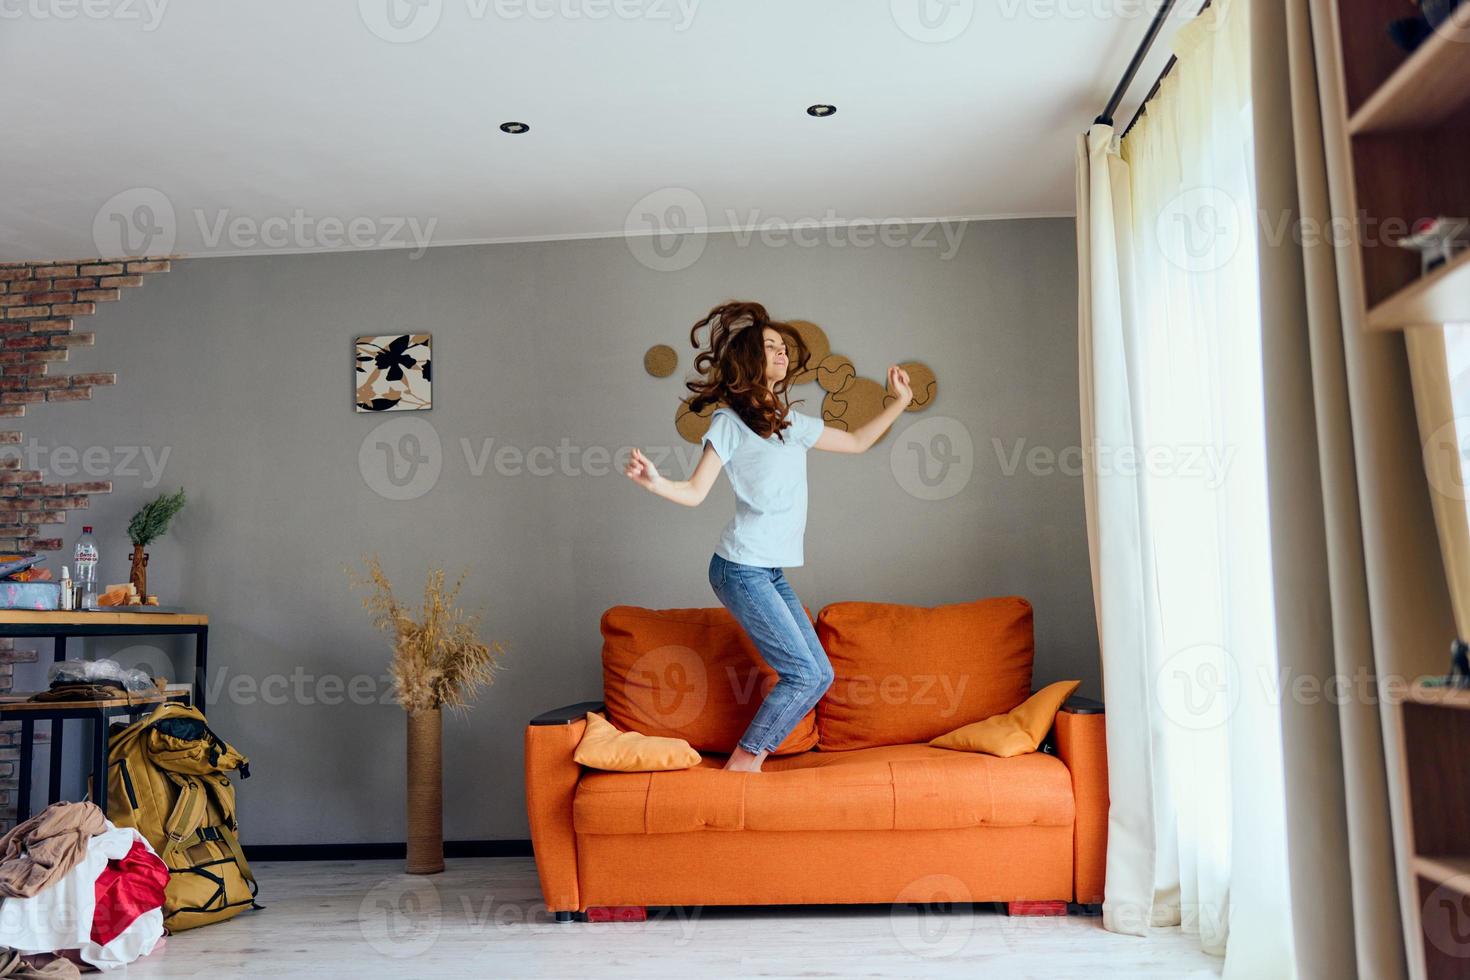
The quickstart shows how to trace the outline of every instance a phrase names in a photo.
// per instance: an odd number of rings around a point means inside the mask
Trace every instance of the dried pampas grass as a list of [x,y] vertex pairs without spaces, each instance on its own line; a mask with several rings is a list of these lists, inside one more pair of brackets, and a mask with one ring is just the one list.
[[479,686],[492,684],[504,647],[501,643],[485,644],[478,637],[482,615],[467,613],[455,606],[464,578],[463,574],[446,590],[444,569],[432,568],[427,576],[422,607],[415,611],[397,599],[375,553],[365,559],[366,577],[348,568],[354,586],[370,586],[371,592],[362,599],[364,608],[373,613],[374,626],[394,636],[394,654],[390,669],[395,699],[409,712],[444,707],[464,711]]

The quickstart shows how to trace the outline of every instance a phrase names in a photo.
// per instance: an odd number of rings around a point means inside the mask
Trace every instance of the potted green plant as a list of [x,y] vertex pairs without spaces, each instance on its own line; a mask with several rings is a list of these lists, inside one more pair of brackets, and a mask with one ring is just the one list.
[[422,606],[416,610],[397,600],[376,554],[366,559],[366,578],[348,569],[355,585],[367,585],[372,589],[363,599],[364,607],[373,613],[373,624],[393,637],[393,655],[390,670],[394,696],[407,713],[407,873],[432,874],[444,870],[442,820],[442,707],[466,711],[471,697],[480,686],[492,684],[505,645],[499,643],[484,644],[478,637],[482,615],[467,613],[456,606],[464,575],[446,589],[444,569],[435,567],[428,572]]
[[149,556],[144,549],[167,531],[169,524],[185,504],[185,491],[181,488],[174,494],[163,494],[142,507],[131,519],[128,526],[128,534],[133,547],[130,581],[137,593],[140,602],[147,602],[147,567]]

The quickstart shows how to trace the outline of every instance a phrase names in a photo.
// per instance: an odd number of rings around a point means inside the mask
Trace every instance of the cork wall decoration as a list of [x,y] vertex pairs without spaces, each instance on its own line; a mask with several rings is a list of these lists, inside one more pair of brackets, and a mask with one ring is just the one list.
[[654,377],[666,377],[672,374],[677,365],[677,354],[671,346],[660,344],[649,348],[644,357],[645,370]]
[[[810,353],[807,370],[792,376],[793,402],[802,395],[795,390],[801,385],[814,382],[824,391],[819,414],[826,424],[849,431],[854,430],[879,414],[894,397],[885,384],[861,375],[850,358],[835,352],[824,330],[810,320],[785,321],[795,329]],[[937,378],[931,367],[919,361],[905,361],[900,364],[909,374],[914,399],[905,411],[919,412],[928,408],[937,396]],[[691,443],[699,443],[708,429],[716,405],[708,405],[702,413],[691,412],[686,396],[680,400],[675,411],[675,427],[681,437]],[[673,374],[672,349],[659,344],[645,355],[645,369],[656,378]],[[658,370],[653,369],[654,351],[659,351]]]

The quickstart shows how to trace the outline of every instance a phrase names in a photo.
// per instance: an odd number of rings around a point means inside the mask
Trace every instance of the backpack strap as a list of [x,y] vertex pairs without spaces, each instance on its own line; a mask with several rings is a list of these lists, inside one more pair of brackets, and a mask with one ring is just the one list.
[[206,790],[199,777],[163,770],[168,778],[179,787],[179,795],[163,827],[165,838],[164,848],[160,856],[167,865],[173,853],[185,845],[186,839],[191,845],[206,811]]
[[196,777],[207,789],[208,794],[213,797],[217,808],[222,818],[222,823],[218,828],[199,827],[195,835],[200,839],[218,839],[229,848],[244,877],[254,886],[255,879],[236,835],[237,823],[233,790],[229,785],[227,776],[220,775],[215,778],[205,777]]
[[221,840],[229,849],[251,891],[252,908],[266,908],[253,901],[258,892],[258,884],[238,840],[237,831],[238,824],[236,816],[234,793],[227,776],[222,773],[217,776],[218,780],[210,779],[204,780],[215,800],[217,808],[223,817],[223,825],[217,828]]
[[220,773],[200,778],[214,802],[223,826],[232,831],[237,830],[238,826],[233,788],[229,784],[228,777]]
[[218,828],[224,842],[230,850],[243,876],[250,884],[253,899],[257,891],[256,880],[246,859],[235,832],[230,826]]
[[225,844],[250,890],[252,907],[260,909],[266,908],[254,900],[258,892],[258,884],[232,826],[226,823],[218,826],[202,826],[180,843],[185,848],[207,841],[215,841]]

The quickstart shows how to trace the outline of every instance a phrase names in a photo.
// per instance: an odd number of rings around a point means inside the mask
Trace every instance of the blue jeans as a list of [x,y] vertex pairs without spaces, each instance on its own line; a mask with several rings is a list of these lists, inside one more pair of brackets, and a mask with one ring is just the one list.
[[753,754],[776,749],[833,683],[833,668],[804,609],[780,568],[754,566],[728,561],[716,552],[709,565],[709,582],[717,597],[743,627],[765,661],[778,675],[778,681],[763,701],[738,744]]

